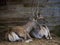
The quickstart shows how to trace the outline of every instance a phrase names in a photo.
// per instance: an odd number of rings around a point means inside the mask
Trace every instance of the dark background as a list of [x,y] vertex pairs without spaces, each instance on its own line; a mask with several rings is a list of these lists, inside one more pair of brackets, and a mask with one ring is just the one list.
[[49,29],[53,29],[54,26],[60,25],[60,0],[0,0],[0,26],[7,26],[20,25],[26,23],[29,19],[28,18],[33,16],[33,12],[36,11],[36,7],[37,7],[39,1],[39,7],[38,5],[39,9],[38,9],[40,14],[44,16],[48,22],[47,25],[51,28]]

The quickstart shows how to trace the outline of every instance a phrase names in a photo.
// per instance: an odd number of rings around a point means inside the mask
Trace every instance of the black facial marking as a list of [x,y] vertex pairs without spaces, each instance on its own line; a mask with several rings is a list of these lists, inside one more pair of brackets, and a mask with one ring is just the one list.
[[46,28],[45,24],[44,26],[43,24],[42,26]]

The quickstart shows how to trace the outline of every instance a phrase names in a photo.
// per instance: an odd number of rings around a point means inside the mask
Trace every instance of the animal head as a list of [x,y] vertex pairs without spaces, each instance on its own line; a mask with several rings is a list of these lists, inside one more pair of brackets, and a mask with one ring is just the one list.
[[37,19],[43,19],[45,18],[41,15],[40,14],[39,12],[37,15]]

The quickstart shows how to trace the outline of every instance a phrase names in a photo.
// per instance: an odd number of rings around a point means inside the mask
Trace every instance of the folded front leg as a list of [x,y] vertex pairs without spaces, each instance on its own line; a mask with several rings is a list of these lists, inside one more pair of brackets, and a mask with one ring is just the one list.
[[50,31],[48,35],[50,40],[51,38],[52,40],[52,37],[50,33]]
[[[30,35],[28,34],[30,33],[26,33],[26,41],[24,42],[28,43],[32,41],[32,39]],[[29,39],[27,41],[27,36]]]

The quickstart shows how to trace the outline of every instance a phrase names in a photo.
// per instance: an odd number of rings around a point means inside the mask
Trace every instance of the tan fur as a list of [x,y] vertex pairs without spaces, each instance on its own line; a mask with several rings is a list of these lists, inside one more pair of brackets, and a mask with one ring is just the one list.
[[27,25],[21,26],[16,26],[10,27],[10,30],[12,31],[7,32],[7,37],[9,33],[11,36],[12,34],[10,33],[15,32],[20,36],[25,38],[23,39],[27,39],[27,35],[30,39],[32,39],[29,34],[30,30],[31,31],[34,26],[35,28],[35,22],[33,21],[31,21],[26,24]]
[[9,33],[12,37],[13,37],[11,33],[14,32],[18,34],[20,36],[26,38],[26,32],[23,26],[12,26],[14,27],[10,27],[10,31],[9,29],[6,34],[4,35],[6,35],[5,38],[7,41]]
[[22,26],[16,26],[10,27],[11,31],[8,32],[7,35],[9,34],[13,35],[10,33],[15,32],[20,36],[25,38],[26,39],[27,39],[27,35],[30,39],[32,39],[30,35],[29,34],[32,29],[32,28],[36,28],[36,20],[34,18],[33,20],[28,22],[26,25]]
[[12,28],[12,32],[17,32],[15,33],[20,34],[18,35],[24,37],[26,32],[25,31],[24,27],[22,26],[15,26],[13,27]]

